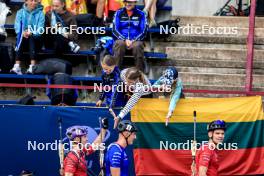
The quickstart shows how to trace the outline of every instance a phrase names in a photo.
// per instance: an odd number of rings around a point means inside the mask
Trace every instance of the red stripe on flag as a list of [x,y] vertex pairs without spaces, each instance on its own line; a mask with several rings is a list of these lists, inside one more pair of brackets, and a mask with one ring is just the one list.
[[[134,149],[134,154],[136,175],[184,175],[191,175],[191,166],[192,160],[191,155],[191,151],[185,150],[170,150],[148,149]],[[257,148],[243,149],[224,151],[219,151],[219,163],[220,161],[219,175],[249,175],[264,174],[264,147],[259,147]]]

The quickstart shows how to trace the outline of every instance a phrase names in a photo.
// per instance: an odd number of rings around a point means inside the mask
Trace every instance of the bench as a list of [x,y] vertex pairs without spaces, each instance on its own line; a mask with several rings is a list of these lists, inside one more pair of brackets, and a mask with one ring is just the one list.
[[[26,79],[31,80],[29,79],[34,80],[45,80],[47,79],[47,75],[38,75],[26,74],[22,75],[10,74],[0,74],[0,79]],[[95,82],[102,82],[101,77],[94,77],[78,76],[72,76],[72,77],[74,81],[78,81]],[[157,80],[150,80],[151,83],[153,83]]]
[[[159,52],[144,52],[144,54],[145,58],[150,59],[160,59],[162,60],[167,59],[167,54]],[[64,53],[65,56],[94,56],[96,55],[96,51],[92,50],[80,50],[80,51],[76,53],[70,52]],[[55,53],[55,51],[53,50],[42,50],[36,54],[41,55],[54,55]],[[26,51],[24,54],[28,54]],[[126,56],[129,57],[131,56]]]
[[[27,85],[29,81],[32,80],[36,82],[36,84],[41,84],[39,83],[47,84],[47,78],[51,77],[47,75],[32,75],[26,74],[22,75],[10,74],[0,74],[0,83],[2,83],[2,80],[6,80],[4,82],[8,81],[9,82],[11,79],[12,83],[17,82],[17,80],[22,80],[26,86],[26,83]],[[101,77],[94,77],[76,76],[72,76],[73,79],[75,83],[79,83],[73,85],[79,85],[83,86],[84,84],[85,83],[91,85],[95,84],[93,83],[98,83],[102,82],[102,81]],[[32,92],[30,87],[25,87],[25,93],[27,94],[31,94]],[[82,89],[81,92],[81,96],[86,97],[87,93],[87,91],[86,89]],[[151,80],[149,81],[153,84],[156,80]],[[10,104],[10,103],[6,102],[4,103],[1,104]],[[33,84],[35,83],[31,83],[29,84]],[[11,84],[10,83],[6,83],[9,84]],[[87,106],[86,104],[85,106]]]
[[[22,75],[10,74],[0,74],[0,78],[1,82],[9,82],[9,84],[11,79],[12,83],[17,82],[22,80],[24,83],[25,84],[29,84],[30,81],[30,84],[45,84],[47,83],[47,79],[51,76],[47,75],[34,75],[26,74]],[[92,77],[76,76],[72,76],[73,79],[77,86],[78,85],[84,85],[85,81],[88,84],[94,83],[98,82],[96,83],[102,82],[101,77]],[[25,87],[25,93],[27,94],[31,94],[31,92],[32,92],[30,87]],[[82,88],[81,93],[82,95],[86,96],[87,90],[83,90]]]
[[[167,59],[167,54],[162,53],[158,52],[154,52],[154,44],[151,33],[157,33],[161,30],[158,28],[150,28],[148,31],[150,39],[150,44],[151,52],[145,52],[144,54],[147,59]],[[96,51],[92,50],[82,50],[77,53],[70,52],[68,53],[64,53],[65,56],[82,56],[86,57],[87,61],[87,65],[89,69],[89,71],[95,70],[94,64],[93,63],[95,62],[88,62],[89,55],[90,56],[95,56],[97,55]],[[54,55],[56,51],[52,50],[43,50],[36,54],[41,55]],[[14,29],[14,25],[12,24],[5,24],[4,28],[5,27],[7,29]],[[106,32],[111,32],[112,30],[111,28],[107,27],[105,28]],[[97,37],[98,36],[94,35],[94,40],[96,44]],[[83,28],[85,28],[84,26]],[[96,28],[95,26],[94,28]],[[26,52],[25,54],[27,54]]]
[[[47,76],[45,75],[36,75],[26,74],[22,75],[10,74],[0,74],[0,79],[24,79],[41,80],[46,80]],[[76,76],[72,76],[73,80],[76,81],[81,81],[96,82],[100,82],[101,80],[101,78],[99,77],[88,77]]]
[[[150,28],[149,27],[148,32],[153,33],[159,33],[160,32],[160,28],[154,27],[156,28]],[[14,30],[14,24],[5,24],[4,27],[5,29],[9,29]],[[108,32],[112,32],[112,28],[110,27],[89,27],[92,28],[96,28],[94,29],[99,28],[105,28],[105,31]],[[82,28],[84,28],[87,26],[82,26]]]
[[[22,1],[11,1],[6,5],[15,6],[22,6],[24,2]],[[157,10],[168,11],[172,11],[172,6],[163,6],[161,7],[157,7]],[[142,10],[144,9],[144,5],[137,5],[138,8]]]
[[[155,34],[160,33],[160,28],[156,27],[152,27],[154,28],[149,28],[147,32],[149,34],[150,42],[151,51],[154,51],[154,43],[153,39],[152,34]],[[111,34],[112,30],[112,28],[108,27],[90,27],[91,29],[94,28],[94,29],[101,28],[105,28],[105,31],[110,34]],[[4,27],[9,30],[14,30],[14,24],[5,24]],[[96,44],[97,39],[97,35],[94,35],[94,43]],[[82,26],[82,28],[87,28],[84,26]]]

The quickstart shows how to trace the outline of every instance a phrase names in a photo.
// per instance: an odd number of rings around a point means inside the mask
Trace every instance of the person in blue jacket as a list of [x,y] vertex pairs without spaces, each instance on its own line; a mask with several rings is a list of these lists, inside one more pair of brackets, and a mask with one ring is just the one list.
[[[106,55],[101,61],[102,73],[102,77],[101,75],[102,81],[102,86],[109,86],[104,89],[102,89],[99,99],[96,104],[97,107],[100,107],[105,100],[107,107],[111,110],[115,107],[122,107],[124,106],[126,102],[125,100],[125,96],[123,92],[118,92],[117,89],[120,84],[121,87],[120,71],[117,65],[116,64],[116,60],[113,56],[109,55]],[[105,90],[110,87],[112,89],[110,90]]]
[[123,65],[122,64],[123,58],[126,52],[126,50],[131,50],[134,57],[136,61],[135,65],[139,70],[144,71],[144,45],[143,40],[145,37],[146,32],[148,28],[146,15],[143,11],[139,10],[136,6],[137,0],[124,0],[125,7],[118,10],[115,14],[113,22],[113,34],[116,40],[114,46],[114,56],[117,58],[119,66]]
[[133,123],[129,120],[124,120],[120,122],[119,123],[117,129],[118,129],[119,135],[118,139],[116,142],[112,143],[108,146],[107,151],[105,157],[105,162],[106,176],[128,176],[129,174],[129,158],[125,150],[125,149],[128,145],[132,145],[135,139],[136,139],[136,135],[137,129],[134,123]]
[[22,74],[20,65],[21,59],[23,52],[24,51],[29,49],[29,54],[30,62],[31,60],[28,70],[27,68],[27,73],[32,73],[33,67],[36,63],[37,58],[36,57],[36,53],[40,48],[41,50],[41,42],[42,44],[41,35],[45,32],[44,25],[45,21],[45,17],[43,11],[43,7],[39,2],[39,0],[25,0],[25,3],[24,3],[22,8],[17,12],[14,26],[16,34],[17,34],[16,53],[16,62],[14,66],[11,70],[11,72],[13,72],[17,74]]

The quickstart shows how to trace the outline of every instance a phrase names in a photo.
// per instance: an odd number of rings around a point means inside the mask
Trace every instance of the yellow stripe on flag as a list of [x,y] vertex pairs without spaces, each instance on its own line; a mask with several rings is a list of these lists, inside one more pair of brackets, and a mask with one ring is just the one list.
[[[224,98],[198,98],[182,99],[179,101],[171,119],[170,118],[170,123],[174,122],[179,123],[193,122],[193,111],[196,110],[197,112],[197,122],[203,122],[207,123],[217,119],[225,120],[227,122],[253,122],[257,120],[264,120],[263,115],[262,101],[261,96],[255,96],[253,97],[246,97]],[[167,114],[169,105],[169,99],[146,99],[142,98],[133,109],[131,113],[131,118],[133,122],[165,122],[165,118]]]

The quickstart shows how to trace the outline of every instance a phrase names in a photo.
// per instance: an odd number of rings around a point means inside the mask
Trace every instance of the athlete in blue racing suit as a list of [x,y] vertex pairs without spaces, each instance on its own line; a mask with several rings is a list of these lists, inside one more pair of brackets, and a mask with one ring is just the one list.
[[129,145],[133,144],[133,142],[136,137],[136,132],[137,130],[135,124],[128,120],[124,120],[119,123],[117,128],[119,132],[119,137],[117,141],[116,142],[109,145],[107,151],[105,158],[105,160],[106,176],[128,176],[129,174],[129,160],[127,155],[125,151],[125,148]]

